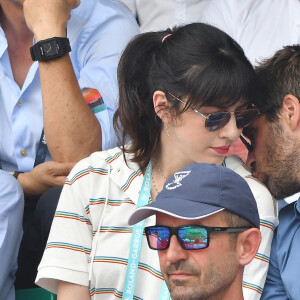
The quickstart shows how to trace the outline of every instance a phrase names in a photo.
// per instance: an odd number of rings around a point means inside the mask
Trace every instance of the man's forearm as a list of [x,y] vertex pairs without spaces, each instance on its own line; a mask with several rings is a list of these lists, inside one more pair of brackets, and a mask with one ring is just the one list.
[[43,103],[44,127],[48,148],[53,159],[59,162],[65,162],[76,161],[91,154],[92,152],[101,150],[101,127],[96,117],[86,103],[79,87],[72,65],[69,55],[49,61],[39,63]]
[[[74,162],[84,157],[101,148],[101,130],[99,122],[84,100],[73,69],[70,56],[67,54],[62,57],[50,60],[46,62],[39,62],[39,66],[43,103],[44,129],[46,139],[51,156],[55,161],[62,162]],[[66,37],[66,27],[71,9],[77,7],[81,1],[77,0],[63,0],[51,1],[25,0],[23,4],[24,15],[27,25],[33,33],[37,42],[50,38],[57,37]]]

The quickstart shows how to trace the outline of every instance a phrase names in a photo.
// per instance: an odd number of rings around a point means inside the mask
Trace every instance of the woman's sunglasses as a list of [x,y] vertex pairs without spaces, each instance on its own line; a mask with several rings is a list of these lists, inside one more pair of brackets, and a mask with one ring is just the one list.
[[[226,126],[226,124],[230,121],[231,117],[231,116],[235,115],[236,119],[236,126],[240,129],[245,127],[252,123],[258,116],[260,114],[259,109],[255,108],[251,108],[240,112],[236,111],[234,112],[217,112],[212,114],[208,114],[207,116],[195,109],[192,110],[202,117],[206,119],[205,124],[206,129],[210,131],[214,131],[222,128]],[[170,96],[174,98],[184,104],[186,104],[185,102],[171,93],[167,92]]]
[[196,250],[208,248],[210,239],[210,234],[214,233],[214,234],[227,232],[234,233],[239,233],[250,229],[250,227],[211,227],[192,225],[176,227],[161,226],[157,225],[158,226],[153,226],[145,227],[145,232],[147,239],[149,247],[154,250],[166,250],[169,246],[172,235],[176,236],[182,248],[186,250]]

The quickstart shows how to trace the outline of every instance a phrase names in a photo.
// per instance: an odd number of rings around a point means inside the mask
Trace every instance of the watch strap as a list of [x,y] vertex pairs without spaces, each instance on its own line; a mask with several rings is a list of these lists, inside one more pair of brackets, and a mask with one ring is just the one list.
[[15,171],[11,174],[17,179],[20,173],[25,173],[20,171],[19,171]]
[[[64,37],[52,37],[54,38],[44,39],[46,40],[41,40],[31,47],[30,50],[31,56],[33,61],[45,61],[50,60],[61,57],[65,55],[71,51],[71,48],[70,43],[68,38]],[[56,48],[56,53],[54,54],[47,55],[44,50],[44,45],[49,44],[49,43],[54,44]]]

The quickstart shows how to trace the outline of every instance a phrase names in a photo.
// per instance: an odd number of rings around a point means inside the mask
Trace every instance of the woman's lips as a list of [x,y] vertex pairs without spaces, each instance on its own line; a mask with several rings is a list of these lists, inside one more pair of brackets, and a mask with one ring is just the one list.
[[210,147],[219,154],[223,154],[223,155],[227,153],[228,152],[230,147],[228,146],[222,146],[218,147]]

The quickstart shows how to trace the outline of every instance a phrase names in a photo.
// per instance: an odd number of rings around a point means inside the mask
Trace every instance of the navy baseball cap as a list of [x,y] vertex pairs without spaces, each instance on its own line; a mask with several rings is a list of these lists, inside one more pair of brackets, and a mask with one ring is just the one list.
[[158,212],[164,213],[177,218],[191,220],[202,219],[226,209],[248,221],[256,227],[260,229],[260,221],[256,201],[247,182],[239,175],[235,172],[225,167],[208,164],[200,163],[187,166],[174,174],[165,182],[163,189],[157,196],[155,201],[145,206],[140,207],[133,211],[128,220],[129,225],[135,224]]

